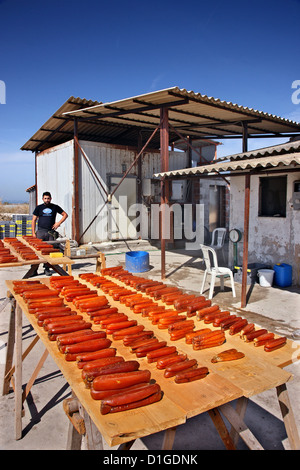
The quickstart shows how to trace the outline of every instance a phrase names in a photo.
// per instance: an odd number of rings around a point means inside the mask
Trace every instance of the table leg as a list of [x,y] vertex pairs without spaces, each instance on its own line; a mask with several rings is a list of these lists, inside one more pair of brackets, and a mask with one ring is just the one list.
[[[244,397],[242,397],[237,400],[236,411],[240,418],[243,420],[245,415],[248,403],[248,398]],[[230,431],[230,436],[232,439],[235,445],[237,445],[239,439],[239,435],[236,431],[232,425],[232,427]]]
[[33,264],[35,265],[31,265],[29,269],[23,277],[23,279],[31,278],[33,273],[35,273],[39,265],[40,264]]
[[[31,389],[31,388],[35,381],[44,363],[47,358],[49,353],[48,352],[46,348],[38,363],[30,379],[27,384],[23,393],[23,396],[22,401],[24,402],[28,395]],[[37,335],[36,339],[37,340],[32,342],[35,344],[38,340],[39,338]]]
[[217,407],[207,411],[212,420],[224,444],[227,450],[236,450],[236,448],[230,436],[223,420]]
[[131,440],[133,441],[129,441],[120,445],[117,450],[130,450],[130,449],[133,445],[135,442],[135,440]]
[[81,450],[82,436],[73,425],[72,422],[69,422],[66,451],[67,450]]
[[1,313],[3,309],[4,311],[4,309],[10,302],[11,300],[8,296],[2,303],[0,307],[0,313]]
[[16,312],[15,344],[16,348],[15,349],[15,435],[16,441],[22,437],[22,311],[21,307],[17,304],[15,312]]
[[285,426],[287,434],[290,444],[292,450],[300,450],[300,440],[294,416],[290,402],[286,384],[283,384],[277,387],[276,387],[278,399]]
[[255,437],[234,408],[228,403],[225,404],[218,407],[218,408],[234,428],[241,438],[251,450],[263,450],[263,448],[259,442]]
[[83,445],[86,450],[103,450],[103,442],[101,433],[95,425],[91,418],[84,408],[79,403],[79,411],[82,417],[83,416],[86,429],[86,432],[83,437]]
[[162,446],[162,450],[172,450],[175,438],[176,432],[176,427],[171,427],[173,428],[170,428],[165,431],[164,438]]
[[13,362],[14,347],[15,341],[15,316],[16,302],[14,298],[12,301],[11,308],[9,324],[8,331],[8,335],[6,355],[6,359],[4,376],[3,389],[2,394],[5,395],[9,393],[10,385],[10,378],[9,371],[11,370]]
[[64,410],[70,421],[68,435],[67,450],[80,450],[82,446],[87,450],[103,450],[103,442],[101,434],[94,424],[90,417],[73,392],[72,393],[72,398],[64,400],[63,405]]
[[57,265],[52,265],[49,263],[45,263],[45,267],[46,266],[50,269],[52,269],[57,273],[62,276],[67,276],[69,275],[61,266]]
[[96,272],[101,272],[101,269],[104,269],[106,266],[106,261],[105,254],[100,252],[97,254],[99,255],[96,262]]

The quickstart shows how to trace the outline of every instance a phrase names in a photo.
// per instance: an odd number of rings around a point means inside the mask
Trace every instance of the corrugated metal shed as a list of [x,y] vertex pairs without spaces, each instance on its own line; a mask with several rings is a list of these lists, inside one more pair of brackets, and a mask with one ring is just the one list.
[[[241,137],[244,131],[243,124],[247,123],[249,137],[260,136],[282,136],[300,134],[300,124],[277,116],[197,93],[176,87],[166,89],[108,103],[93,103],[77,98],[73,109],[65,109],[69,101],[73,102],[74,98],[68,100],[27,143],[23,145],[22,150],[39,151],[72,138],[74,117],[78,119],[78,139],[132,146],[136,146],[141,131],[147,139],[150,134],[160,123],[160,109],[167,106],[169,110],[170,144],[178,139],[178,132],[185,137],[189,136],[193,139],[215,139]],[[155,149],[160,147],[159,133],[151,140],[151,147]]]

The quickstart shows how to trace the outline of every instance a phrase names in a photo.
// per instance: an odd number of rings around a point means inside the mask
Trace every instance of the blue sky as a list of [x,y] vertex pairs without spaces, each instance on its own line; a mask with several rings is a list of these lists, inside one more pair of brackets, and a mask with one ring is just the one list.
[[[63,103],[70,95],[107,102],[173,86],[177,86],[300,122],[300,105],[292,102],[292,83],[300,78],[299,46],[300,42],[300,0],[253,0],[248,2],[215,0],[209,2],[189,0],[183,1],[157,0],[146,2],[139,0],[113,0],[106,2],[99,0],[0,0],[0,79],[5,85],[5,104],[0,104],[0,200],[21,202],[28,199],[26,189],[34,183],[34,154],[19,149]],[[228,141],[218,149],[219,156],[241,151],[241,141]],[[249,149],[275,143],[274,141],[250,140]]]

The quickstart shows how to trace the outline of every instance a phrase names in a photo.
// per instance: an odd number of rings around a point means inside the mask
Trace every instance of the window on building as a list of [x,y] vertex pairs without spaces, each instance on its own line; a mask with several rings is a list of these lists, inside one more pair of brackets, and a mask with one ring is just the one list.
[[281,176],[277,177],[260,177],[259,196],[259,216],[280,217],[286,217],[286,200],[287,184],[287,180],[286,176]]

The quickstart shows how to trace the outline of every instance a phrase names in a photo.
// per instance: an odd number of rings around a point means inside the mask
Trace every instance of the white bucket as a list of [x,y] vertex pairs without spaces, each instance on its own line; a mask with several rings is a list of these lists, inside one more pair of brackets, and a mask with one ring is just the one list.
[[274,271],[275,270],[269,269],[260,269],[259,271],[258,269],[258,274],[260,286],[267,287],[271,287],[273,283]]

